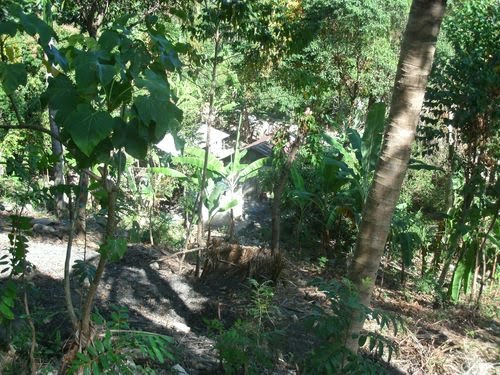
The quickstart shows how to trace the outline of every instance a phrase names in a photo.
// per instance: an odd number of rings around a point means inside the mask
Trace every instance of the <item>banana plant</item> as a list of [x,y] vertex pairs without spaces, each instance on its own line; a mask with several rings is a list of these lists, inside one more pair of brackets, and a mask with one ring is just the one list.
[[[372,108],[368,114],[363,137],[354,129],[348,129],[348,139],[343,139],[324,134],[325,151],[315,170],[314,185],[306,187],[304,179],[296,167],[292,168],[291,179],[293,184],[292,197],[299,208],[299,233],[305,210],[314,207],[320,214],[316,217],[318,224],[322,226],[324,246],[329,242],[331,229],[338,218],[342,216],[350,218],[355,226],[360,222],[362,209],[381,146],[385,114],[385,104],[377,103]],[[343,146],[345,142],[349,143],[348,147]]]
[[397,206],[392,220],[388,243],[389,243],[389,248],[395,253],[399,253],[401,256],[401,283],[404,287],[406,280],[406,269],[412,265],[415,252],[423,244],[424,240],[421,233],[414,230],[415,222],[414,218],[407,213],[406,208],[406,204],[402,203]]
[[[243,205],[243,196],[242,187],[245,182],[256,176],[259,170],[265,166],[267,158],[259,159],[249,164],[243,163],[242,160],[246,154],[245,150],[241,152],[237,148],[230,163],[226,166],[212,154],[209,154],[207,169],[208,181],[206,187],[204,204],[207,215],[205,219],[209,226],[217,214],[231,210],[238,206]],[[201,171],[203,167],[204,157],[204,150],[193,147],[187,147],[184,151],[184,155],[172,159],[173,164],[177,166],[188,166],[194,168],[194,174],[189,177],[178,169],[165,167],[151,168],[151,172],[161,173],[171,177],[182,178],[187,180],[199,189],[201,185]],[[231,218],[231,227],[233,224],[234,218]]]

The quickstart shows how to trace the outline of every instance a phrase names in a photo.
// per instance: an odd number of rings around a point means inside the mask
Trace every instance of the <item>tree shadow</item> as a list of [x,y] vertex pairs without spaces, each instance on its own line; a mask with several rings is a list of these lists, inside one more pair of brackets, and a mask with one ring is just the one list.
[[[231,326],[237,318],[245,318],[252,290],[244,283],[245,275],[214,274],[201,281],[188,274],[178,274],[175,267],[157,262],[160,255],[148,248],[141,246],[130,246],[124,258],[119,262],[108,264],[96,298],[96,308],[105,319],[111,320],[113,311],[112,305],[128,307],[129,322],[131,329],[135,329],[173,336],[175,344],[171,347],[177,361],[191,374],[215,374],[222,373],[213,338],[209,334],[205,320],[218,319],[227,327]],[[40,347],[49,347],[55,361],[62,356],[65,341],[71,337],[72,331],[66,311],[62,280],[38,272],[31,280],[36,287],[30,291],[30,305],[38,332]],[[281,322],[279,327],[270,327],[281,332],[275,349],[286,359],[286,366],[294,366],[302,361],[307,352],[313,349],[316,342],[307,328],[302,324],[306,316],[310,314],[311,301],[303,300],[303,308],[301,313],[285,307],[289,300],[285,298],[279,304]],[[76,279],[76,275],[72,274],[73,296],[75,307],[78,311],[81,304],[81,288]],[[297,297],[299,286],[291,284],[288,285],[290,295]],[[390,374],[402,374],[396,369],[385,363],[384,366]],[[167,363],[157,368],[168,370],[174,363]],[[287,370],[279,371],[274,374],[291,373]]]

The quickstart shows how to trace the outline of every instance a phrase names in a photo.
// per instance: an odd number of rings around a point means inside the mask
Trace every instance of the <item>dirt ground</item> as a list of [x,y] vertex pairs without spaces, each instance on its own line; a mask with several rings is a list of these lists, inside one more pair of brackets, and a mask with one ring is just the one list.
[[[180,272],[177,257],[165,258],[165,250],[141,245],[131,245],[122,261],[108,265],[99,289],[96,304],[105,317],[111,311],[110,306],[115,305],[128,307],[131,328],[167,334],[174,338],[175,344],[173,348],[177,362],[191,375],[221,373],[214,341],[208,331],[205,319],[219,319],[228,327],[238,318],[245,317],[251,296],[250,289],[244,275],[215,274],[202,280],[194,278],[194,265],[188,262]],[[374,306],[400,314],[406,323],[407,331],[393,338],[399,346],[399,354],[387,366],[387,372],[394,374],[466,374],[475,375],[500,374],[500,326],[498,320],[488,320],[467,309],[453,306],[435,310],[429,300],[414,292],[409,284],[403,291],[392,285],[388,274],[386,286],[375,291]],[[297,359],[314,346],[314,341],[301,323],[310,315],[313,305],[324,303],[324,295],[308,283],[316,276],[333,277],[341,271],[333,265],[321,268],[309,262],[285,261],[285,268],[275,290],[274,304],[277,308],[274,324],[282,330],[286,338],[278,350],[282,353],[279,364],[272,374],[297,374]],[[31,237],[28,258],[37,268],[32,279],[38,290],[30,298],[34,313],[43,312],[45,319],[37,328],[42,332],[53,332],[59,329],[64,338],[67,323],[62,282],[66,242],[56,236],[37,236]],[[74,243],[72,259],[96,258],[99,235],[88,236],[86,245],[81,241]],[[0,223],[0,249],[5,249],[8,245],[6,220]],[[74,298],[78,305],[80,295],[77,287]],[[368,322],[367,329],[375,328],[374,322]],[[165,372],[175,363],[169,363]]]

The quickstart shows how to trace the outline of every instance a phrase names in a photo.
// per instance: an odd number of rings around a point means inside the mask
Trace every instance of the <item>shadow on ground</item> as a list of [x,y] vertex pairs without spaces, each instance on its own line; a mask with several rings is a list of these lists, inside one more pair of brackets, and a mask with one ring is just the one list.
[[[222,373],[213,340],[209,337],[205,319],[221,319],[226,326],[230,325],[239,317],[244,317],[250,300],[250,290],[242,277],[211,277],[206,280],[195,279],[190,272],[192,265],[186,265],[187,272],[177,273],[177,262],[165,263],[158,262],[159,255],[152,250],[141,246],[131,246],[122,261],[109,264],[103,277],[96,300],[96,307],[105,318],[110,318],[113,305],[128,307],[130,328],[170,335],[176,341],[172,349],[176,358],[176,363],[180,363],[190,375]],[[39,335],[39,342],[43,342],[45,347],[62,348],[65,340],[71,333],[70,326],[65,309],[62,281],[43,274],[36,274],[31,281],[37,287],[31,291],[30,305],[34,315]],[[282,341],[279,345],[284,359],[279,367],[272,374],[295,374],[295,365],[316,344],[310,333],[301,323],[310,313],[310,301],[301,300],[298,307],[292,303],[294,298],[302,298],[294,283],[287,283],[285,294],[289,292],[291,297],[283,297],[278,304],[281,316]],[[80,291],[75,281],[73,299],[77,308],[80,304]],[[158,368],[158,373],[168,373],[173,363],[168,363]],[[387,374],[404,374],[396,369],[387,366]],[[47,354],[56,358],[63,353],[55,351]],[[284,279],[280,285],[286,285]]]

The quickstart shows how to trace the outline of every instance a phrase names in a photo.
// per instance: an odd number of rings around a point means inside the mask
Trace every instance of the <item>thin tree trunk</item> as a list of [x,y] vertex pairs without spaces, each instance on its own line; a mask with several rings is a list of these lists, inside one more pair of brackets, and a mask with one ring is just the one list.
[[[205,188],[207,176],[207,170],[210,147],[210,133],[212,125],[212,119],[214,115],[214,107],[216,83],[217,74],[218,60],[220,50],[221,38],[219,30],[219,25],[217,25],[214,38],[215,45],[214,46],[214,52],[211,76],[211,84],[209,96],[209,107],[208,118],[206,124],[207,128],[204,160],[200,188],[200,193],[197,210],[198,212],[197,240],[200,247],[202,243],[204,234],[203,211],[203,204],[205,197]],[[200,276],[201,258],[201,249],[197,254],[195,274],[197,278]]]
[[492,269],[491,268],[490,279],[490,286],[494,286],[493,285],[495,282],[495,278],[497,266],[498,259],[499,255],[497,254],[496,254],[493,260]]
[[86,234],[86,209],[88,198],[88,194],[89,176],[87,172],[87,169],[83,169],[80,173],[78,194],[77,199],[76,211],[75,218],[75,234]]
[[426,273],[427,267],[427,259],[426,261],[427,255],[427,247],[424,243],[422,246],[421,257],[422,257],[421,276],[422,277],[424,277]]
[[[497,220],[499,212],[500,199],[497,199],[495,207],[495,213],[490,224],[485,232],[478,251],[482,254],[482,270],[481,283],[479,292],[477,296],[476,304],[479,305],[485,282],[486,266],[486,258],[484,249],[487,241],[488,236],[493,229]],[[476,258],[476,268],[473,281],[473,286],[472,295],[474,296],[475,293],[476,281],[479,271],[479,267],[477,262],[479,258]]]
[[475,299],[477,290],[477,281],[481,267],[480,257],[481,253],[481,249],[479,248],[476,250],[474,268],[474,272],[472,280],[471,292],[470,297],[470,302],[471,302]]
[[68,206],[69,210],[69,217],[70,225],[66,252],[64,268],[64,292],[66,305],[68,312],[75,333],[78,329],[78,319],[76,315],[72,299],[71,292],[70,276],[71,254],[74,232],[75,212],[71,195],[71,191],[69,194]]
[[481,279],[480,286],[476,302],[476,306],[479,307],[485,284],[486,284],[486,256],[484,251],[482,251],[482,262]]
[[[90,284],[88,292],[82,309],[81,326],[81,331],[80,335],[83,340],[83,346],[85,347],[87,343],[87,340],[91,339],[91,329],[90,322],[94,299],[107,262],[108,257],[101,254],[94,278]],[[107,221],[105,236],[105,242],[113,239],[116,231],[116,202],[117,194],[116,187],[107,190],[108,194]]]
[[463,250],[458,247],[463,236],[462,229],[466,220],[474,195],[474,191],[471,190],[464,198],[464,201],[462,205],[462,209],[459,220],[457,224],[454,228],[454,232],[451,234],[444,265],[441,271],[439,279],[437,284],[439,288],[442,288],[444,284],[452,262],[459,249],[459,260],[462,256]]
[[[57,157],[57,161],[54,165],[53,170],[54,186],[59,186],[65,184],[64,173],[64,168],[63,147],[60,141],[59,142],[60,134],[59,128],[55,121],[55,117],[56,111],[50,108],[49,109],[49,121],[51,133],[54,135],[51,139],[52,151],[53,155]],[[55,210],[56,216],[60,219],[63,215],[65,208],[64,196],[63,192],[55,192]]]
[[[67,373],[67,370],[79,351],[86,348],[92,341],[92,336],[91,315],[97,290],[105,269],[108,258],[107,254],[101,253],[94,277],[90,284],[82,306],[81,318],[79,322],[79,329],[77,332],[76,340],[69,345],[68,350],[62,360],[59,372],[62,375]],[[107,193],[107,221],[104,239],[104,244],[111,240],[115,239],[117,222],[117,201],[118,189],[120,185],[120,170],[118,173],[117,183],[113,182],[107,175],[108,172],[105,166],[102,173],[101,181]]]
[[[388,235],[394,210],[397,203],[409,160],[429,75],[431,71],[437,38],[446,5],[446,0],[413,0],[401,48],[401,52],[392,97],[391,108],[383,146],[374,177],[365,205],[349,277],[359,292],[360,302],[364,305],[369,305],[381,259]],[[347,336],[346,345],[353,353],[358,351],[358,337],[364,323],[364,316],[355,311],[352,317],[351,325]]]

